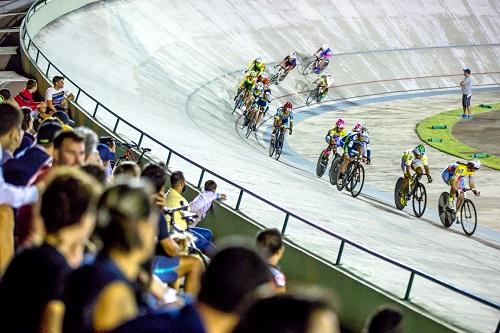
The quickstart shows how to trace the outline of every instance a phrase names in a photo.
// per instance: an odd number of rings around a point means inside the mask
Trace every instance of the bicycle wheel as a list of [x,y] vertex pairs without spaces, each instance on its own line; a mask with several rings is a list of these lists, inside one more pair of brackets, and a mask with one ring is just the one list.
[[306,100],[306,105],[310,105],[317,97],[318,93],[317,95],[317,89],[315,89],[311,91],[308,96]]
[[402,189],[404,179],[401,176],[396,183],[395,187],[394,194],[395,205],[398,210],[401,210],[406,206],[401,204]]
[[277,160],[279,160],[280,157],[282,152],[284,140],[284,132],[281,131],[279,136],[276,149],[275,158]]
[[349,162],[348,166],[342,176],[340,176],[340,173],[337,173],[336,186],[338,190],[338,191],[342,191],[346,185],[348,180],[349,170],[350,172],[349,167],[351,162]]
[[424,185],[422,183],[418,182],[414,189],[412,193],[412,205],[414,213],[416,217],[421,217],[424,213],[426,208],[427,200],[426,190]]
[[351,192],[352,197],[356,197],[361,193],[364,183],[365,174],[363,166],[359,162],[356,167],[354,169],[351,175],[349,185],[350,183],[349,190]]
[[322,66],[320,66],[320,68],[319,73],[316,74],[320,74],[325,70],[329,63],[329,60],[328,59],[324,59],[323,62]]
[[280,81],[279,80],[280,76],[280,72],[278,70],[278,72],[271,76],[270,80],[270,84],[273,84],[278,85]]
[[235,111],[240,108],[243,101],[243,91],[238,97],[235,102],[234,108],[233,109],[232,113],[233,115]]
[[254,126],[256,120],[254,119],[256,118],[253,119],[248,122],[246,134],[246,138],[248,138],[253,130],[253,126]]
[[280,83],[287,77],[289,70],[284,70],[283,72],[282,70],[282,74],[279,76],[278,81],[277,85],[278,84]]
[[248,112],[244,115],[243,119],[242,128],[241,127],[242,131],[245,127],[246,126],[248,125],[249,119],[249,112]]
[[271,137],[270,141],[269,150],[269,156],[272,157],[275,151],[275,144],[273,139]]
[[470,199],[465,199],[460,210],[460,221],[465,234],[469,236],[473,235],[476,229],[477,225],[477,214],[475,206]]
[[302,74],[306,76],[307,75],[311,73],[313,69],[316,59],[312,59],[304,68],[302,71]]
[[332,185],[336,185],[337,183],[337,177],[340,165],[341,159],[339,154],[336,154],[331,164],[331,166],[329,172],[329,180]]
[[442,192],[439,198],[438,205],[438,211],[441,223],[442,223],[445,228],[449,228],[452,224],[453,221],[452,214],[446,207],[448,203],[449,192]]
[[325,157],[324,152],[321,152],[318,158],[316,169],[316,173],[317,177],[322,177],[324,173],[326,170],[328,163],[328,156],[326,156]]

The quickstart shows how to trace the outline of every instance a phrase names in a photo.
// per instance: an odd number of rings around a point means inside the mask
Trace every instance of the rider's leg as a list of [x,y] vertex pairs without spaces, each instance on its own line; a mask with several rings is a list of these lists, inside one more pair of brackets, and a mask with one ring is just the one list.
[[448,208],[453,210],[455,209],[454,200],[455,197],[457,192],[458,185],[458,181],[454,179],[451,179],[450,182],[451,187],[450,188],[450,194],[448,200]]
[[199,291],[199,282],[203,268],[203,262],[198,257],[182,255],[180,256],[179,267],[177,268],[177,272],[179,277],[185,277],[184,290],[186,293],[195,294]]
[[459,191],[459,193],[458,195],[456,207],[456,208],[458,212],[461,208],[465,198],[465,193],[463,191]]

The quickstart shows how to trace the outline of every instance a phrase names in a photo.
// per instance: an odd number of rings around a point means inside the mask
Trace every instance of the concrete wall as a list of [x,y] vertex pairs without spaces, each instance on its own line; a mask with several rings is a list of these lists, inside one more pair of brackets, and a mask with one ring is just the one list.
[[[304,284],[317,284],[328,288],[337,294],[341,305],[340,316],[342,321],[347,328],[354,331],[360,330],[366,318],[377,306],[388,303],[397,304],[403,308],[405,315],[405,332],[453,332],[452,328],[431,318],[419,309],[407,302],[402,302],[398,299],[380,290],[375,289],[347,272],[340,267],[335,267],[288,241],[285,256],[281,264],[288,277],[290,285]],[[223,205],[217,205],[215,210],[209,213],[203,225],[211,228],[217,238],[232,235],[244,235],[253,238],[261,227],[258,223]],[[44,25],[60,16],[94,1],[86,0],[64,1],[55,0],[40,9],[32,18],[28,28],[33,37]],[[94,129],[99,135],[110,134],[107,130],[102,127],[76,106],[72,106],[77,123]],[[38,80],[41,92],[49,86],[48,82],[27,57],[24,49],[22,49],[23,68],[29,74]],[[196,194],[196,189],[191,185],[186,194],[187,199],[193,198]]]

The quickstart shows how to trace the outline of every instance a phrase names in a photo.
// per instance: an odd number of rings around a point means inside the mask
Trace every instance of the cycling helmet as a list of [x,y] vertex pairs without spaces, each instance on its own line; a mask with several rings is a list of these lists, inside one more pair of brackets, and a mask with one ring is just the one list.
[[264,71],[261,75],[262,78],[269,78],[269,73],[265,72]]
[[264,84],[262,82],[258,82],[256,85],[256,90],[263,90],[264,88]]
[[416,155],[422,156],[426,154],[426,150],[424,145],[420,144],[418,145],[414,148],[413,153]]
[[481,162],[477,159],[473,159],[469,161],[468,160],[467,165],[468,167],[476,170],[480,169],[481,165]]
[[325,51],[329,48],[327,44],[323,44],[321,47],[322,50]]
[[367,141],[369,140],[368,131],[365,127],[363,127],[359,130],[358,134],[358,138],[362,141]]
[[352,131],[355,132],[359,132],[361,128],[363,128],[362,124],[360,123],[356,123],[353,128]]
[[270,89],[266,89],[268,90],[265,90],[265,95],[271,95],[272,94]]
[[258,63],[262,63],[262,58],[263,57],[259,56],[257,58],[256,56],[255,62]]
[[295,52],[291,52],[289,55],[290,58],[292,59],[296,59],[297,57],[297,56]]
[[345,121],[341,118],[339,118],[336,122],[336,126],[341,129],[343,129],[345,126]]
[[286,102],[283,107],[286,109],[293,109],[293,106],[291,102]]

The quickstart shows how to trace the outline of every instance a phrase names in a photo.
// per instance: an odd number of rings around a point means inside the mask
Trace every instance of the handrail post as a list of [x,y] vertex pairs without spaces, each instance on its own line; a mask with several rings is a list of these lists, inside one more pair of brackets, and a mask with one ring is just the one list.
[[81,90],[82,89],[78,88],[77,94],[75,98],[75,102],[76,104],[78,100],[81,92]]
[[38,64],[39,57],[40,53],[40,51],[37,47],[36,60],[35,58],[35,63]]
[[409,300],[411,290],[415,274],[416,273],[412,271],[410,277],[406,291],[405,295],[404,300]]
[[197,188],[201,188],[201,186],[205,172],[205,169],[202,169],[199,179],[198,183]]
[[142,131],[141,134],[137,144],[140,149],[144,136],[144,134]]
[[27,49],[26,51],[28,52],[31,46],[32,42],[31,38],[30,40],[29,38]]
[[240,191],[237,202],[235,209],[235,210],[239,210],[243,194],[243,190],[241,188]]
[[283,226],[281,232],[282,236],[283,235],[285,234],[285,230],[286,230],[289,219],[289,215],[290,217],[289,213],[286,213],[286,214]]
[[47,78],[48,80],[49,78],[49,72],[51,64],[51,63],[47,58],[48,63],[47,68],[45,74],[45,75]]
[[169,150],[169,153],[167,159],[165,163],[165,167],[168,168],[171,158],[172,154],[172,150]]
[[92,117],[95,118],[99,105],[99,102],[96,102],[96,107],[95,105],[94,111]]
[[113,133],[116,133],[117,128],[120,120],[120,118],[117,118],[113,129]]
[[339,265],[341,261],[341,259],[343,252],[345,244],[345,240],[342,240],[340,246],[337,256],[335,265]]

